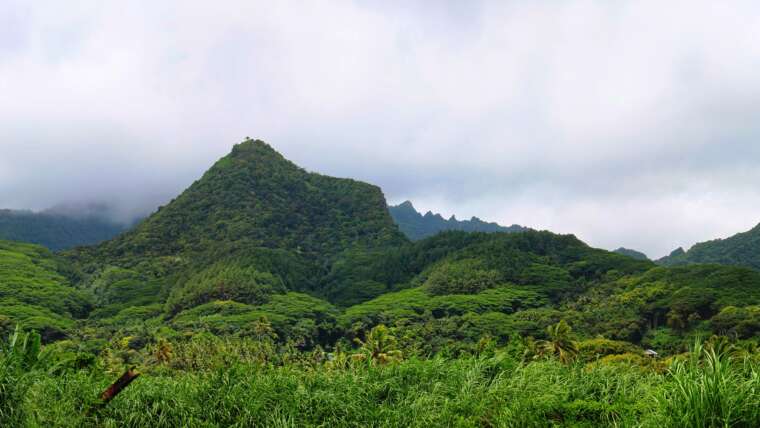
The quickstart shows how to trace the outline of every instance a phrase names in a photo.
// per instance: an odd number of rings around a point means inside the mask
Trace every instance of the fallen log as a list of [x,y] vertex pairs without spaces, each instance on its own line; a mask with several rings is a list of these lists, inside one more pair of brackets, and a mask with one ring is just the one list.
[[125,388],[134,380],[140,375],[134,368],[130,368],[117,380],[106,389],[100,396],[101,404],[99,405],[104,406],[110,402],[114,398]]

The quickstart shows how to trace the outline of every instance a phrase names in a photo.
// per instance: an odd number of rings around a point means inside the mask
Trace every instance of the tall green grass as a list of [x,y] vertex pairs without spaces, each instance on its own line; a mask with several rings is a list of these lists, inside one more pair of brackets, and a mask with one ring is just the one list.
[[659,406],[666,416],[663,425],[678,427],[760,427],[760,378],[759,367],[748,358],[732,358],[727,349],[705,348],[697,342],[692,349],[687,360],[674,362],[670,370],[668,387],[658,399]]
[[36,426],[132,426],[136,427],[219,426],[319,426],[342,427],[369,426],[545,426],[553,424],[573,424],[579,426],[599,426],[639,420],[645,409],[636,405],[637,398],[652,386],[657,375],[644,376],[636,369],[595,369],[587,372],[581,367],[569,368],[555,361],[536,362],[525,365],[507,359],[474,358],[410,360],[395,364],[336,370],[312,369],[296,366],[272,367],[244,364],[195,373],[183,372],[144,375],[101,411],[87,415],[93,399],[108,383],[107,377],[99,373],[81,371],[57,377],[38,375],[18,403],[26,424]]
[[[213,342],[208,342],[209,365],[184,365],[196,369],[176,369],[167,364],[143,374],[107,406],[92,412],[97,395],[118,375],[101,366],[63,371],[56,375],[41,367],[23,370],[18,366],[0,377],[0,391],[10,391],[3,396],[1,426],[98,427],[247,427],[252,426],[295,427],[314,426],[327,427],[535,427],[556,426],[687,427],[760,426],[758,368],[753,360],[733,358],[726,353],[695,347],[687,360],[675,362],[666,373],[624,362],[602,362],[563,364],[552,358],[525,363],[514,355],[502,351],[479,357],[411,359],[391,363],[334,365],[307,356],[278,363],[255,361],[254,357],[215,359]],[[185,362],[204,355],[183,356]],[[225,345],[220,352],[238,352]],[[0,369],[8,358],[0,355]]]

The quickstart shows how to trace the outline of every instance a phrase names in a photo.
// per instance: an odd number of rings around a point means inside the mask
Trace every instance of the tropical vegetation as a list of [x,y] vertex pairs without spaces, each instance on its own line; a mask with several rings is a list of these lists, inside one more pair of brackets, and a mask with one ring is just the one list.
[[[749,426],[760,424],[760,347],[760,271],[720,263],[664,267],[642,258],[592,248],[573,236],[542,231],[490,232],[446,231],[412,242],[394,224],[381,191],[368,184],[310,173],[289,162],[264,142],[248,140],[238,145],[187,190],[130,231],[101,244],[56,254],[38,245],[0,241],[0,335],[4,339],[0,353],[0,426]],[[107,395],[102,392],[123,373],[131,382],[115,382]]]

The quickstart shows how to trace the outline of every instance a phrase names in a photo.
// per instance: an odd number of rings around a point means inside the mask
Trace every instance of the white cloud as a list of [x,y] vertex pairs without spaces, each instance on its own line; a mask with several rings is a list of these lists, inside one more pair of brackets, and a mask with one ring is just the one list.
[[355,177],[381,185],[392,202],[408,198],[426,209],[576,233],[596,246],[632,246],[660,256],[674,247],[745,229],[760,218],[760,192],[757,187],[760,84],[755,77],[760,64],[760,5],[745,1],[607,2],[274,2],[243,1],[199,2],[10,1],[0,7],[0,206],[42,208],[63,200],[102,199],[137,209],[164,200],[182,189],[243,136],[262,137],[299,164],[327,174]]

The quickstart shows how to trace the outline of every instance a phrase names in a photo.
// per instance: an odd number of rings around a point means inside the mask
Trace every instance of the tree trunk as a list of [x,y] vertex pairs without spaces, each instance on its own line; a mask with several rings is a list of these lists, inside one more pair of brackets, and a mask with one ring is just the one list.
[[139,373],[134,370],[134,368],[130,368],[116,381],[105,390],[100,396],[101,401],[103,406],[107,404],[114,398],[135,379],[139,376]]

